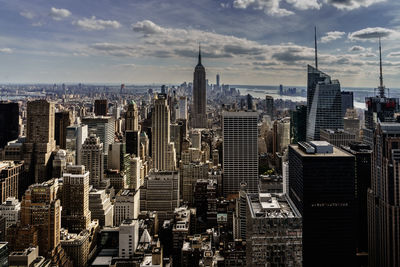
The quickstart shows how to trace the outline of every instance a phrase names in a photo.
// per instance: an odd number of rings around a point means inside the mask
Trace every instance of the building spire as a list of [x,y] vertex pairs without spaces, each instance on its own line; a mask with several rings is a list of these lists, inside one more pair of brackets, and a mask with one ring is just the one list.
[[200,41],[199,44],[199,48],[198,61],[198,65],[201,65],[201,50]]
[[315,67],[317,71],[318,69],[318,62],[317,47],[317,32],[316,32],[317,30],[315,25],[314,29],[315,37],[314,35],[315,43]]
[[382,61],[381,44],[381,40],[379,36],[379,48],[380,64],[380,75],[379,80],[380,78],[379,93],[380,97],[385,97],[385,88],[383,84],[383,78],[382,65]]

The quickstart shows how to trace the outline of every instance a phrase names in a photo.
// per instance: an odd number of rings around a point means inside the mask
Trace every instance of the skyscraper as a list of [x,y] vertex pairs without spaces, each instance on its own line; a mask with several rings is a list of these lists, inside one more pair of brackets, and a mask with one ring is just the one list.
[[198,63],[195,68],[194,74],[193,89],[193,97],[192,122],[193,128],[207,128],[206,104],[207,104],[206,99],[206,74],[205,69],[201,62],[201,51],[199,46]]
[[10,141],[17,139],[19,134],[19,107],[18,103],[6,102],[0,102],[0,148],[2,148]]
[[47,181],[51,174],[51,168],[49,168],[49,161],[52,151],[55,150],[54,130],[55,122],[55,110],[54,103],[43,100],[35,100],[27,103],[26,141],[23,146],[25,168],[34,179],[35,182]]
[[160,171],[169,170],[175,170],[175,163],[170,161],[169,155],[172,150],[175,155],[175,151],[174,144],[170,140],[170,118],[169,107],[167,102],[167,98],[165,94],[160,94],[156,97],[155,102],[154,109],[152,113],[152,150],[153,168],[154,168]]
[[246,199],[246,236],[246,262],[247,266],[302,266],[302,220],[301,216],[289,198],[282,194],[259,193],[257,194],[247,194]]
[[89,209],[89,172],[85,170],[84,165],[74,166],[71,165],[67,167],[66,171],[63,175],[62,205],[62,226],[70,231],[68,232],[78,233],[87,228],[91,221],[91,213]]
[[55,115],[55,135],[56,145],[58,145],[61,149],[65,149],[66,147],[66,143],[67,127],[71,125],[72,121],[72,117],[70,111],[62,111],[60,112],[56,112]]
[[399,111],[399,98],[390,98],[385,96],[385,87],[383,83],[382,61],[381,44],[379,39],[380,65],[380,82],[378,88],[379,94],[375,96],[371,97],[366,97],[365,102],[366,102],[367,110],[364,111],[365,121],[365,127],[363,130],[363,142],[373,147],[374,132],[378,123],[381,122],[391,122],[395,121],[394,114]]
[[1,203],[5,202],[8,197],[14,197],[18,199],[20,186],[19,183],[22,180],[24,168],[23,163],[15,161],[0,161],[0,199]]
[[341,106],[341,97],[340,84],[338,80],[331,80],[331,77],[309,65],[308,66],[307,104],[308,113],[307,126],[307,141],[316,140],[320,140],[320,130],[325,129],[332,129],[343,128],[343,120]]
[[317,47],[316,27],[315,30],[315,68],[309,65],[307,66],[308,70],[307,89],[307,135],[306,137],[307,141],[316,140],[320,140],[320,129],[332,129],[343,128],[343,120],[341,103],[342,103],[340,84],[338,80],[331,80],[331,77],[324,73],[318,70]]
[[108,112],[108,106],[107,99],[98,99],[96,100],[95,101],[95,105],[94,112],[96,116],[107,116]]
[[110,144],[114,143],[115,129],[115,125],[114,120],[112,117],[108,116],[93,116],[91,117],[86,117],[82,119],[82,124],[84,124],[88,125],[88,135],[92,134],[93,133],[100,138],[100,142],[103,143],[103,151],[107,156],[108,154],[108,148]]
[[307,106],[303,105],[299,105],[301,106],[296,106],[296,110],[292,111],[290,111],[290,129],[291,127],[290,133],[291,143],[295,144],[300,141],[306,141],[306,137],[307,117]]
[[374,134],[373,142],[374,146],[373,150],[371,187],[368,191],[368,244],[369,266],[375,267],[382,266],[400,266],[400,233],[399,229],[400,219],[400,193],[398,189],[400,181],[400,175],[398,171],[400,166],[400,156],[399,152],[400,142],[400,123],[383,123],[378,124]]
[[303,266],[354,266],[356,253],[355,210],[355,157],[348,153],[324,141],[313,141],[311,142],[301,142],[297,145],[289,145],[289,196],[302,216],[303,220]]
[[270,119],[273,120],[274,116],[274,100],[272,96],[266,95],[266,115],[270,116]]
[[137,131],[139,130],[138,121],[138,109],[136,104],[133,100],[129,103],[128,108],[125,114],[125,131]]
[[216,76],[216,85],[218,89],[220,86],[220,76],[218,73]]
[[223,169],[224,171],[223,192],[225,196],[232,194],[238,194],[240,189],[240,182],[246,182],[248,191],[253,193],[257,193],[258,179],[258,142],[257,144],[258,133],[257,122],[258,116],[257,112],[246,112],[242,111],[238,112],[228,112],[224,111],[222,115],[223,139]]
[[342,91],[341,94],[342,104],[341,102],[342,108],[342,116],[344,117],[346,113],[347,109],[353,109],[354,107],[354,96],[353,92],[347,91]]
[[367,199],[368,195],[368,191],[371,186],[372,151],[369,146],[361,143],[354,142],[348,145],[350,146],[342,146],[341,148],[347,152],[355,156],[356,162],[356,208],[355,215],[356,213],[357,236],[357,256],[362,263],[366,266],[368,258],[368,214],[367,210],[368,204]]
[[13,249],[23,249],[32,246],[39,246],[40,250],[39,252],[41,256],[52,259],[52,263],[61,266],[65,266],[62,264],[65,260],[65,254],[60,245],[61,215],[61,208],[60,201],[57,197],[58,183],[58,179],[52,179],[43,183],[31,185],[25,193],[21,203],[21,222],[16,226],[9,227],[10,231],[7,238]]
[[82,147],[81,157],[81,162],[90,173],[90,184],[96,188],[100,187],[102,180],[103,182],[104,170],[103,147],[103,143],[100,142],[100,138],[93,134],[91,134],[85,141]]

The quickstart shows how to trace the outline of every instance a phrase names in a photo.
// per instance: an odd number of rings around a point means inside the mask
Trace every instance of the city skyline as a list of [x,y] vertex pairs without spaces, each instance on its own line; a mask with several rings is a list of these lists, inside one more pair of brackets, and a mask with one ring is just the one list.
[[361,0],[333,1],[265,0],[203,1],[199,3],[192,1],[176,1],[167,3],[156,1],[105,1],[98,1],[96,6],[76,1],[39,1],[32,3],[25,1],[2,2],[1,15],[0,58],[4,63],[0,68],[0,83],[55,83],[66,82],[131,83],[135,84],[156,83],[178,83],[192,80],[192,69],[196,62],[198,42],[202,44],[202,54],[210,83],[215,83],[215,74],[221,74],[221,83],[259,85],[279,84],[294,85],[306,85],[305,69],[307,64],[313,63],[314,54],[313,27],[317,25],[320,69],[339,79],[344,87],[374,87],[378,85],[378,37],[382,37],[384,78],[387,88],[395,87],[398,82],[400,52],[396,43],[400,37],[400,4],[393,1],[375,0],[367,1]]

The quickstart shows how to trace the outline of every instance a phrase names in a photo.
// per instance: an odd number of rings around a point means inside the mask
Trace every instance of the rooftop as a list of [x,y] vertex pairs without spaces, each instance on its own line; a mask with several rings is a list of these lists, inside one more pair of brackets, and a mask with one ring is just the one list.
[[247,197],[248,204],[250,208],[251,216],[254,218],[300,218],[301,216],[295,207],[291,202],[289,198],[287,198],[285,194],[275,193],[260,193],[258,194],[248,194]]
[[[301,147],[302,143],[308,144],[309,147],[313,148],[308,142],[299,142],[299,144],[297,145],[290,145],[291,148],[304,157],[352,157],[352,155],[334,146],[332,146],[332,153],[318,153],[314,148],[313,152],[305,152]],[[321,144],[327,144],[331,145],[325,141],[311,141],[313,142],[317,142]]]

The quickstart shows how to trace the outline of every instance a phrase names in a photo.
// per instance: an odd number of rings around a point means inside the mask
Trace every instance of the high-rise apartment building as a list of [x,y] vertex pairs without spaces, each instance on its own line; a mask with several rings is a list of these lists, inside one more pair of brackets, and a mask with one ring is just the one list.
[[258,145],[257,141],[258,135],[258,131],[257,124],[258,116],[257,112],[246,112],[242,111],[238,112],[228,112],[224,111],[222,115],[223,139],[223,171],[224,169],[223,191],[225,196],[232,194],[238,194],[239,192],[241,182],[245,182],[249,192],[256,193],[258,184]]
[[17,139],[19,135],[19,104],[10,102],[0,102],[0,148],[2,148],[10,141]]
[[331,77],[315,68],[309,65],[308,66],[307,102],[307,141],[320,140],[320,130],[325,129],[332,129],[343,128],[343,119],[341,103],[342,102],[340,84],[338,80],[331,80]]
[[140,211],[140,191],[133,189],[128,189],[124,190],[120,190],[115,196],[114,211],[114,226],[120,226],[122,222],[126,219],[137,219]]
[[193,128],[207,128],[207,124],[206,107],[207,103],[206,96],[206,72],[204,67],[201,62],[201,52],[199,47],[198,63],[195,68],[194,74],[193,87],[193,96],[192,119],[191,117]]
[[187,203],[191,206],[193,206],[194,202],[194,191],[196,183],[198,179],[208,179],[208,175],[209,165],[204,163],[199,162],[195,163],[194,162],[187,164],[183,164],[181,168],[182,182],[182,187],[183,201]]
[[66,171],[63,175],[62,205],[62,226],[70,231],[68,232],[78,233],[87,228],[91,221],[91,213],[89,209],[89,172],[85,171],[85,167],[82,165],[71,165],[67,167]]
[[72,164],[80,165],[81,163],[81,152],[82,146],[84,142],[88,136],[88,126],[86,125],[73,125],[67,127],[66,140],[66,150],[67,154],[71,155],[75,160]]
[[69,126],[72,124],[72,115],[70,111],[63,111],[59,112],[55,112],[55,135],[56,145],[58,145],[61,149],[65,149],[66,148],[67,128]]
[[181,119],[182,120],[188,120],[188,111],[187,98],[184,96],[180,96],[178,100],[178,107],[177,116],[177,120]]
[[282,194],[259,193],[257,194],[247,194],[246,201],[247,206],[246,227],[246,265],[255,267],[260,266],[302,266],[302,218],[299,212],[291,201],[286,195]]
[[108,152],[108,148],[110,144],[114,143],[115,129],[115,125],[114,120],[112,117],[108,116],[97,116],[93,117],[86,117],[82,119],[82,124],[84,124],[88,125],[88,135],[92,134],[93,133],[100,138],[100,142],[103,143],[103,152],[104,152],[106,156]]
[[98,220],[99,222],[100,227],[109,226],[113,226],[113,210],[114,212],[113,206],[110,200],[110,195],[104,190],[92,189],[89,194],[89,207],[91,214],[92,220]]
[[27,103],[26,141],[23,145],[25,169],[28,171],[30,176],[33,177],[35,182],[40,182],[47,181],[50,176],[51,178],[51,171],[49,159],[50,159],[52,151],[54,151],[56,146],[54,138],[55,116],[55,110],[54,103],[43,100],[35,100]]
[[128,219],[124,221],[123,221],[121,225],[119,227],[119,247],[118,245],[119,251],[118,256],[122,258],[129,258],[133,256],[136,250],[137,244],[138,246],[139,236],[139,224],[137,220]]
[[337,266],[341,265],[354,266],[356,254],[355,207],[355,157],[351,154],[344,151],[324,141],[313,141],[311,142],[300,142],[296,145],[289,145],[289,195],[303,219],[302,243],[303,247],[303,266]]
[[95,101],[94,112],[96,116],[107,116],[108,112],[108,103],[107,99],[96,99]]
[[93,134],[91,134],[85,141],[82,146],[81,157],[81,162],[90,173],[90,184],[95,187],[100,187],[103,180],[104,174],[103,145],[104,144],[100,142],[100,138]]
[[13,197],[8,197],[5,202],[3,202],[0,206],[0,216],[6,218],[6,226],[7,228],[14,224],[16,224],[19,222],[20,216],[21,205],[17,198]]
[[342,116],[344,117],[346,113],[347,109],[353,109],[354,107],[354,93],[350,91],[342,91],[341,94],[341,100]]
[[346,113],[343,121],[344,123],[344,130],[355,135],[356,140],[359,141],[360,139],[360,120],[358,116],[357,111],[354,109],[348,109]]
[[7,198],[12,197],[18,198],[20,186],[19,182],[23,179],[24,166],[22,162],[12,161],[0,161],[0,199],[1,203],[5,202]]
[[266,115],[268,115],[272,121],[274,118],[274,100],[272,96],[266,95],[266,111],[265,109]]
[[342,129],[321,129],[320,134],[320,140],[322,141],[326,141],[331,144],[336,146],[339,147],[343,145],[346,146],[350,144],[351,143],[356,141],[356,135],[352,133],[346,131]]
[[34,184],[26,191],[21,203],[21,219],[20,224],[10,227],[7,235],[7,239],[12,250],[24,249],[33,246],[40,246],[39,254],[44,257],[51,259],[52,263],[59,266],[68,266],[65,253],[61,247],[60,242],[61,218],[61,208],[60,201],[57,197],[58,185],[58,179],[54,179],[38,184]]
[[170,117],[169,108],[167,100],[167,96],[163,94],[159,94],[155,101],[154,109],[152,113],[152,146],[152,152],[153,168],[160,171],[170,171],[175,170],[176,164],[173,159],[177,157],[176,156],[174,144],[170,140]]
[[149,175],[145,178],[144,183],[140,190],[140,211],[157,211],[158,216],[160,221],[163,221],[167,219],[172,219],[174,216],[174,211],[176,207],[179,207],[179,172],[166,171],[162,172],[150,172]]
[[136,103],[132,100],[128,105],[127,112],[126,110],[125,117],[125,131],[137,131],[139,130],[138,117],[139,117],[138,113],[138,109]]
[[306,137],[307,117],[307,106],[303,105],[299,105],[301,106],[296,106],[296,110],[290,111],[290,126],[291,130],[290,131],[291,143],[294,144],[301,141],[306,141]]
[[379,123],[376,128],[373,141],[374,146],[373,150],[371,187],[368,191],[368,257],[369,255],[368,265],[373,267],[384,266],[400,266],[400,233],[399,229],[400,221],[400,193],[398,189],[400,181],[400,175],[398,171],[400,166],[400,123]]
[[367,210],[368,204],[368,189],[371,188],[372,154],[371,148],[365,144],[354,142],[346,146],[341,146],[342,149],[355,156],[356,164],[356,209],[355,213],[356,217],[357,233],[357,254],[358,262],[362,262],[366,267],[368,260],[368,214]]

